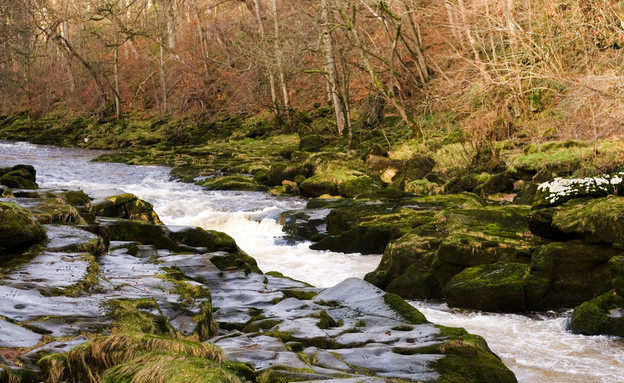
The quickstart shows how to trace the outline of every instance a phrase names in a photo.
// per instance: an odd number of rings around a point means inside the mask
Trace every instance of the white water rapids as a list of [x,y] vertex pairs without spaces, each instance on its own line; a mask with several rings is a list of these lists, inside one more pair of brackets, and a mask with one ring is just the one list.
[[[349,277],[362,277],[377,266],[380,257],[316,251],[310,250],[308,243],[288,244],[280,238],[284,234],[277,220],[281,211],[305,209],[305,200],[274,197],[262,193],[208,192],[197,186],[169,181],[168,168],[89,162],[100,153],[0,141],[0,166],[31,164],[38,170],[37,180],[42,188],[80,188],[92,196],[110,195],[114,193],[101,191],[115,189],[132,193],[152,203],[159,216],[167,225],[193,225],[226,232],[233,237],[241,248],[256,259],[260,268],[265,272],[273,270],[320,287],[329,287]],[[624,382],[624,341],[607,337],[591,337],[572,334],[566,331],[565,325],[570,313],[530,315],[493,314],[449,309],[444,305],[425,302],[412,302],[432,322],[444,325],[462,327],[485,338],[492,349],[517,376],[519,382],[558,382],[599,383]]]

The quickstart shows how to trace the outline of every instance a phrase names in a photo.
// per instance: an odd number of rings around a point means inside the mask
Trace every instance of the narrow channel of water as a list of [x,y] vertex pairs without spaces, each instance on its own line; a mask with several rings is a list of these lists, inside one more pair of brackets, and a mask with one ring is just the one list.
[[[260,193],[224,192],[208,192],[197,186],[169,181],[168,168],[89,162],[99,153],[0,141],[0,166],[9,166],[22,163],[31,164],[37,169],[39,185],[46,188],[80,188],[89,194],[103,196],[112,192],[101,191],[115,189],[133,193],[152,203],[162,220],[169,225],[194,225],[225,232],[234,237],[241,248],[255,258],[263,271],[279,271],[288,276],[322,287],[332,286],[351,276],[362,277],[377,266],[380,256],[311,251],[307,242],[289,246],[279,239],[283,235],[278,219],[280,212],[305,208],[305,200],[293,198],[279,198]],[[462,327],[485,338],[490,346],[516,374],[520,382],[576,382],[591,383],[624,382],[624,341],[606,337],[590,337],[570,334],[564,327],[570,313],[531,315],[492,314],[450,309],[444,305],[424,302],[412,302],[430,321],[444,325]]]

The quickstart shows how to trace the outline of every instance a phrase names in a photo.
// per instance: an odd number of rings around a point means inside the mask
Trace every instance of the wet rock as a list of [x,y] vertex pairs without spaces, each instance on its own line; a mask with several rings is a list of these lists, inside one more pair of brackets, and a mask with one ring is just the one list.
[[58,288],[68,287],[80,281],[86,276],[88,267],[90,263],[85,258],[84,253],[44,252],[9,274],[4,279],[14,284],[26,284],[43,288],[49,287]]
[[265,191],[268,189],[263,185],[258,184],[253,177],[238,175],[229,175],[227,176],[215,176],[199,182],[199,184],[209,190],[229,190],[252,191]]
[[32,165],[17,165],[10,168],[0,168],[0,184],[1,184],[13,189],[37,189],[38,187],[36,180],[36,171]]
[[570,324],[572,331],[582,334],[589,335],[605,335],[618,336],[624,338],[624,298],[614,290],[612,290],[578,306],[574,310]]
[[613,258],[623,253],[607,246],[589,244],[583,241],[576,240],[565,242],[556,242],[548,244],[539,248],[532,257],[530,274],[526,278],[526,293],[529,310],[544,310],[574,307],[603,293],[606,285],[614,277],[612,267],[608,262]]
[[525,294],[525,279],[530,269],[530,265],[515,263],[501,263],[484,265],[468,268],[453,277],[444,288],[444,297],[449,306],[495,312],[520,312],[528,310]]
[[102,200],[96,200],[91,203],[91,212],[97,216],[100,216],[144,221],[156,224],[162,224],[158,216],[153,210],[153,206],[151,203],[141,200],[133,194],[127,193],[108,197]]
[[43,338],[41,334],[35,333],[25,328],[0,319],[0,347],[7,348],[25,348],[32,347],[38,344]]
[[13,203],[0,202],[0,256],[10,252],[16,251],[27,246],[41,242],[46,239],[46,231],[40,223],[36,222],[31,212]]
[[101,237],[83,229],[75,227],[63,225],[45,225],[45,227],[49,240],[46,244],[48,250],[54,252],[85,252],[97,255],[103,254],[108,248]]

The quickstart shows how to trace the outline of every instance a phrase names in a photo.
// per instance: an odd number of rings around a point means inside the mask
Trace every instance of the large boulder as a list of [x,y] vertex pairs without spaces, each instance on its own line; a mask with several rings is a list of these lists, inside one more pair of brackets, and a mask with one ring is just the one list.
[[219,190],[254,191],[267,191],[266,187],[257,183],[254,177],[239,175],[230,175],[226,176],[215,176],[199,182],[199,184],[209,190]]
[[543,183],[539,186],[533,201],[533,208],[535,209],[560,205],[567,201],[575,198],[592,197],[603,197],[614,194],[624,186],[624,173],[616,173],[597,177],[593,177],[578,179],[571,179],[557,178],[549,182]]
[[93,201],[91,205],[91,212],[97,216],[144,221],[156,224],[163,224],[154,209],[152,204],[142,200],[130,193],[125,193],[117,195],[110,196],[102,200]]
[[609,244],[619,247],[624,246],[624,197],[613,196],[590,199],[572,199],[559,206],[544,208],[533,211],[529,217],[530,226],[533,233],[546,238],[557,240],[567,240],[581,238],[585,238],[587,242]]
[[581,240],[576,240],[565,242],[554,242],[541,247],[534,253],[531,262],[531,270],[526,280],[527,288],[527,302],[530,310],[547,310],[574,307],[603,293],[615,276],[614,267],[610,262],[612,258],[623,255],[621,251],[605,245],[589,244]]
[[36,171],[32,165],[17,165],[10,168],[0,168],[0,184],[10,188],[23,189],[34,189],[38,188],[36,181]]
[[573,332],[588,335],[607,335],[624,337],[624,296],[620,295],[614,289],[590,301],[586,302],[575,308],[571,319],[570,326]]
[[10,253],[30,245],[44,241],[46,238],[46,232],[43,226],[37,222],[31,212],[13,203],[0,202],[0,255]]
[[466,269],[454,276],[444,288],[443,295],[450,307],[468,308],[485,311],[504,312],[517,312],[526,311],[528,308],[525,296],[525,279],[530,269],[530,265],[519,263],[498,263],[477,266]]

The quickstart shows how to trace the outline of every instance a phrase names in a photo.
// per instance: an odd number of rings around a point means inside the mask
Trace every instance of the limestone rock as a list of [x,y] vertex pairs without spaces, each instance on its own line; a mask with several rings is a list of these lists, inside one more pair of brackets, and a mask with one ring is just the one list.
[[571,179],[557,178],[549,182],[544,183],[539,186],[533,201],[533,209],[560,205],[573,198],[592,197],[605,197],[615,193],[624,186],[624,173],[616,173],[597,177],[593,177],[578,179]]

